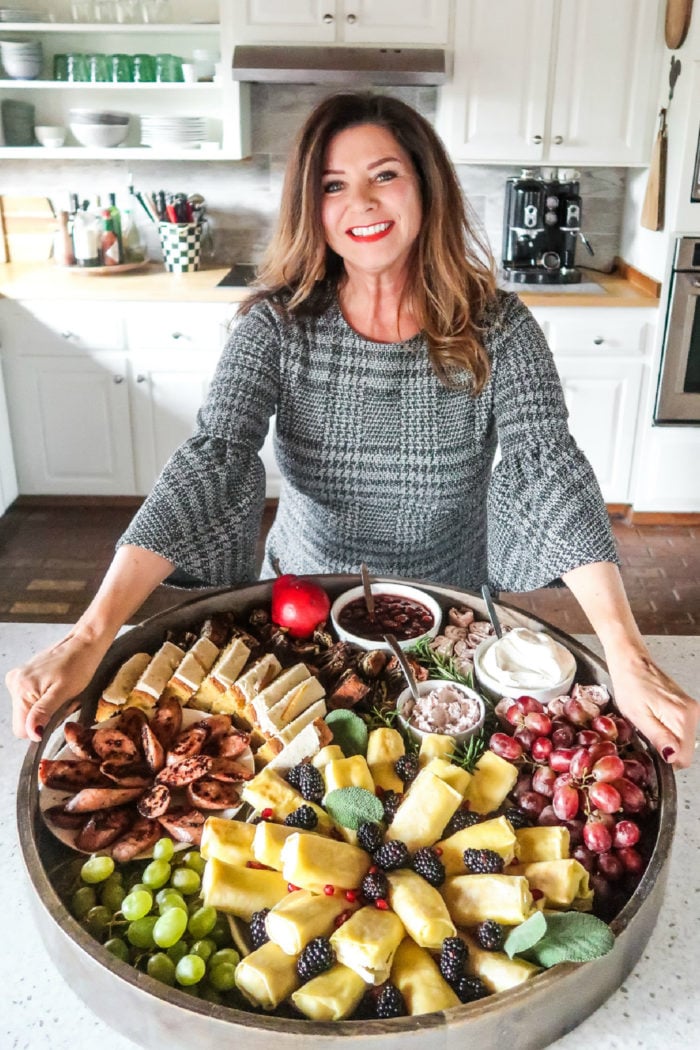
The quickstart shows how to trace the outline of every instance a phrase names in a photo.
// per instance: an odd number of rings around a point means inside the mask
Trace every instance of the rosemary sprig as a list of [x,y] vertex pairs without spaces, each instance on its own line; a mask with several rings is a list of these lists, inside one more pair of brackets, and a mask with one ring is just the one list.
[[432,677],[441,678],[463,684],[474,689],[473,676],[471,671],[465,674],[458,669],[453,658],[439,653],[430,647],[430,639],[423,639],[409,650],[409,654],[430,671]]

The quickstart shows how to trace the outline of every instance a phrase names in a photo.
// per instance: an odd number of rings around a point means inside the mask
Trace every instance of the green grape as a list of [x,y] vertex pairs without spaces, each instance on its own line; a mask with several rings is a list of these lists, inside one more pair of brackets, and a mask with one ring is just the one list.
[[149,957],[147,964],[147,972],[150,976],[163,983],[170,986],[174,985],[176,968],[174,962],[167,954],[160,952]]
[[101,886],[100,899],[100,903],[106,906],[114,913],[120,911],[126,893],[125,889],[121,883],[107,881]]
[[153,931],[153,937],[155,942],[159,947],[168,948],[180,940],[187,927],[187,914],[179,908],[170,908],[157,918]]
[[93,855],[82,865],[80,873],[82,880],[88,884],[96,884],[104,881],[114,872],[115,866],[114,860],[110,856],[97,855]]
[[199,994],[201,999],[216,1005],[220,1005],[223,1003],[223,999],[219,992],[209,984],[205,982],[199,986]]
[[100,939],[106,934],[113,917],[111,911],[103,905],[97,905],[90,909],[85,917],[84,924],[88,932],[95,938]]
[[187,928],[189,933],[196,939],[200,939],[208,936],[216,924],[217,917],[217,913],[215,908],[211,906],[201,906],[190,916]]
[[228,921],[224,915],[218,914],[216,924],[208,936],[214,941],[218,948],[223,948],[229,946],[232,942],[230,929]]
[[150,862],[143,871],[142,879],[144,884],[151,889],[159,889],[164,886],[170,878],[171,872],[171,867],[167,860],[163,859],[157,859]]
[[207,962],[214,953],[216,948],[215,943],[210,939],[206,938],[204,939],[200,939],[193,942],[190,949],[191,954],[197,955],[206,962]]
[[179,961],[176,966],[175,976],[177,983],[184,987],[188,987],[196,984],[204,977],[206,970],[206,965],[203,959],[198,956],[190,954],[186,954]]
[[94,889],[90,886],[82,886],[72,895],[70,907],[72,913],[80,922],[84,919],[88,913],[97,903],[97,895]]
[[182,865],[191,869],[201,876],[203,873],[207,862],[202,857],[199,851],[196,850],[186,851],[182,858]]
[[172,840],[168,837],[163,837],[156,842],[153,848],[153,858],[156,860],[164,860],[169,862],[172,858],[174,853],[174,845]]
[[189,950],[187,944],[183,941],[179,941],[167,949],[167,955],[176,965],[182,957],[188,954]]
[[187,910],[190,917],[197,911],[202,907],[202,898],[198,896],[194,897],[187,901]]
[[177,889],[163,889],[155,896],[155,901],[162,916],[171,908],[181,908],[189,915],[188,909],[184,899],[181,894],[178,894]]
[[201,884],[201,880],[199,874],[191,868],[187,867],[183,867],[173,870],[170,881],[172,887],[186,895],[192,895],[199,892]]
[[127,886],[129,890],[135,888],[141,881],[141,873],[138,869],[134,869],[136,870],[131,871],[127,877]]
[[112,937],[105,942],[104,946],[109,953],[125,962],[129,962],[129,949],[125,941],[118,937]]
[[151,890],[142,880],[132,884],[129,888],[129,892],[135,892],[144,891],[151,892]]
[[211,985],[218,991],[228,991],[232,989],[236,986],[235,977],[235,968],[231,963],[223,962],[214,967],[208,971],[208,979]]
[[127,928],[126,935],[129,943],[138,948],[145,949],[153,948],[155,944],[153,933],[155,924],[157,920],[156,916],[147,915],[131,922]]
[[122,902],[122,912],[125,918],[131,922],[141,919],[149,913],[153,904],[153,899],[151,893],[146,889],[140,889],[138,890],[133,890],[126,896]]
[[236,966],[240,960],[240,955],[235,949],[229,948],[224,948],[214,953],[208,960],[208,969],[212,969],[218,965],[226,963]]

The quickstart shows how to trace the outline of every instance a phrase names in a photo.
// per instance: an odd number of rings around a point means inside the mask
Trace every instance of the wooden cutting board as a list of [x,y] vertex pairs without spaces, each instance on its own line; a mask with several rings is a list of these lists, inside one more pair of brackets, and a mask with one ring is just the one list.
[[642,208],[641,225],[645,228],[656,231],[663,229],[666,181],[666,157],[667,153],[666,110],[662,109],[660,115],[660,125],[653,148],[645,196]]
[[665,19],[665,40],[667,48],[674,50],[681,47],[686,37],[691,19],[693,0],[667,0]]
[[10,195],[0,196],[0,232],[4,231],[2,238],[4,247],[5,261],[19,262],[46,261],[50,258],[54,234],[58,225],[49,199],[45,197],[30,197]]

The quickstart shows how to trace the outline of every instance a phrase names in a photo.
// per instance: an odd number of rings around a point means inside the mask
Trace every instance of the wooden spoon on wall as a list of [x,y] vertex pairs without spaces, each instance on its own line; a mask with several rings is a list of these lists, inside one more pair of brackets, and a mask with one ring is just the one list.
[[693,0],[667,0],[665,19],[665,40],[667,48],[674,50],[681,47],[686,37],[691,19]]

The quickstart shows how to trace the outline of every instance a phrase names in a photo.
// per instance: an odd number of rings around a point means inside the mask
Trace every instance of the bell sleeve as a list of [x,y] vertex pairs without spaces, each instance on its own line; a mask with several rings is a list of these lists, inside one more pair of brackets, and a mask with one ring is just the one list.
[[505,320],[494,342],[490,385],[501,456],[490,479],[487,502],[489,579],[497,590],[526,591],[558,583],[562,574],[587,563],[618,561],[605,503],[593,470],[567,429],[568,414],[553,357],[539,326],[527,309],[513,297],[505,312],[511,317]]
[[205,403],[199,411],[194,435],[178,448],[167,462],[153,488],[118,543],[134,545],[160,554],[195,580],[207,585],[224,586],[247,582],[255,578],[255,554],[265,497],[265,470],[258,454],[266,437],[270,418],[275,411],[279,386],[280,322],[268,305],[256,307],[236,324],[219,360]]

